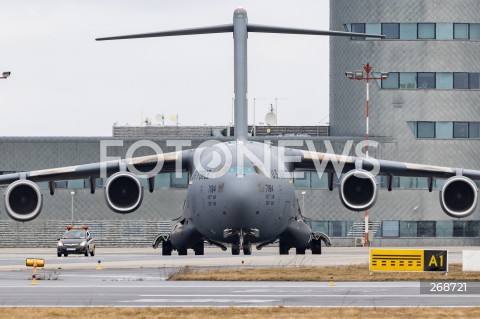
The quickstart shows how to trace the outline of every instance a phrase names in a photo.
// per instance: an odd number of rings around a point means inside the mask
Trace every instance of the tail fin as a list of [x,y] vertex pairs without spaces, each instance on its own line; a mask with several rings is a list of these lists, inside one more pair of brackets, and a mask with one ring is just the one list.
[[234,135],[237,140],[243,141],[247,139],[248,132],[248,115],[247,110],[248,106],[247,93],[247,44],[248,32],[275,33],[289,34],[308,35],[345,36],[355,36],[379,38],[386,38],[382,35],[378,35],[336,31],[328,31],[290,28],[255,25],[248,25],[247,12],[244,8],[239,8],[234,11],[233,24],[196,28],[149,33],[120,36],[99,38],[95,39],[98,41],[142,38],[175,36],[204,34],[233,32],[234,44],[234,91],[235,95],[234,114],[234,128],[235,132]]

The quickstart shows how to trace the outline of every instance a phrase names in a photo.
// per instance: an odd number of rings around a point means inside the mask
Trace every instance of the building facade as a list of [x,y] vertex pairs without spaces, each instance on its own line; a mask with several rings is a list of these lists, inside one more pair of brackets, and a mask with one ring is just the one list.
[[[352,81],[346,78],[345,72],[360,71],[367,62],[373,67],[373,76],[378,76],[380,72],[389,72],[388,79],[370,81],[369,131],[371,139],[392,138],[392,146],[381,153],[383,159],[465,168],[480,169],[480,142],[479,138],[480,102],[480,2],[473,0],[440,1],[436,0],[406,0],[402,1],[386,0],[330,0],[331,29],[387,35],[385,39],[331,37],[330,42],[330,129],[332,136],[365,136],[366,125],[365,116],[366,87],[364,81]],[[425,188],[425,180],[404,178],[398,180],[409,195],[394,195],[387,211],[376,210],[372,218],[388,220],[393,232],[397,236],[395,229],[409,226],[433,229],[431,236],[459,237],[461,221],[454,221],[443,213],[437,204],[430,200],[431,194],[413,191],[414,188]],[[475,230],[468,236],[478,236],[478,208],[465,227]],[[437,187],[443,182],[437,180]]]

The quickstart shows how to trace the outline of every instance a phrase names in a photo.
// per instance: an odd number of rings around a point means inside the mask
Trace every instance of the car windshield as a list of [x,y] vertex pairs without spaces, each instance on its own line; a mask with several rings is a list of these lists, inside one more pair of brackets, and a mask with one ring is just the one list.
[[70,230],[66,232],[65,232],[63,236],[64,239],[81,239],[85,238],[85,231],[83,230]]

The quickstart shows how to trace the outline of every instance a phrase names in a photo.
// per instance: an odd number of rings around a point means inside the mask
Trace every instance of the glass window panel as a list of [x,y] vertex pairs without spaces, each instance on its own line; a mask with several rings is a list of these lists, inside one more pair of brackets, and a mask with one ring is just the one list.
[[436,88],[439,89],[453,89],[453,73],[449,72],[438,72],[440,73],[436,73]]
[[382,224],[382,237],[399,237],[400,233],[400,230],[399,221],[383,221]]
[[418,88],[425,89],[431,89],[435,88],[435,73],[431,72],[419,72],[418,75]]
[[480,232],[480,222],[478,221],[466,221],[465,233],[465,237],[478,237]]
[[392,179],[392,188],[400,188],[400,177],[396,176],[395,175]]
[[453,221],[437,221],[436,226],[436,233],[437,237],[453,237]]
[[410,177],[400,177],[400,188],[403,189],[412,189],[416,188],[416,178]]
[[443,121],[439,122],[436,122],[436,138],[453,138],[453,122],[450,122]]
[[469,38],[468,34],[468,30],[469,30],[468,24],[464,23],[455,23],[454,26],[454,38],[457,39],[467,39]]
[[187,188],[188,186],[189,177],[188,172],[185,171],[184,173],[183,171],[181,177],[177,178],[175,173],[171,173],[171,177],[170,175],[171,181],[171,186],[175,188]]
[[344,237],[343,234],[343,229],[344,223],[341,221],[332,221],[331,220],[329,229],[331,234],[330,235],[330,236],[335,237]]
[[400,39],[407,40],[416,40],[417,38],[417,24],[415,23],[404,23],[400,24]]
[[386,36],[386,39],[399,39],[399,24],[397,23],[383,23],[382,26],[382,34]]
[[310,172],[300,172],[298,173],[303,173],[303,178],[295,178],[294,181],[294,186],[297,188],[310,188]]
[[452,40],[453,38],[453,24],[451,23],[437,23],[436,26],[436,39],[443,40]]
[[[350,26],[352,27],[352,32],[359,33],[365,33],[365,24],[363,23],[354,23]],[[357,39],[355,40],[361,39],[365,39],[365,37],[352,37],[352,39]]]
[[[155,188],[167,188],[171,186],[171,182],[170,173],[160,173],[155,176],[155,183],[154,181]],[[175,174],[174,172],[173,174]]]
[[351,32],[351,24],[345,24],[344,26],[346,31],[349,32]]
[[417,88],[417,73],[413,72],[403,72],[399,74],[400,88],[403,89],[412,89]]
[[471,40],[480,40],[480,24],[476,23],[474,24],[470,24],[470,30],[469,35]]
[[465,231],[465,222],[463,221],[453,221],[453,237],[464,237]]
[[56,181],[54,182],[55,184],[55,188],[67,188],[67,181]]
[[472,89],[480,89],[480,73],[469,73],[469,88]]
[[48,182],[38,182],[36,183],[38,187],[42,190],[44,190],[49,189],[49,185]]
[[84,187],[84,180],[70,180],[67,182],[68,188],[73,189],[83,189]]
[[400,237],[416,237],[417,235],[417,223],[414,221],[400,221]]
[[419,23],[418,26],[418,39],[435,39],[435,24],[433,23]]
[[326,174],[321,174],[319,177],[319,174],[315,171],[316,172],[311,172],[311,187],[313,188],[324,189],[328,188],[328,175]]
[[399,73],[397,72],[390,72],[387,79],[381,81],[381,87],[385,89],[398,89],[399,87]]
[[328,234],[328,222],[326,221],[319,221],[311,220],[311,227],[314,232],[322,232],[326,234]]
[[[365,25],[365,33],[371,34],[375,34],[380,35],[382,34],[381,26],[382,25],[378,23],[378,24],[369,23]],[[373,38],[365,38],[368,40],[377,40],[379,39]]]
[[454,73],[454,88],[457,89],[467,89],[469,88],[468,83],[469,74],[464,72],[457,72],[459,73]]
[[478,122],[470,122],[469,125],[469,138],[479,138],[480,136],[480,123]]
[[468,138],[469,129],[468,128],[468,122],[454,122],[454,133],[453,137],[456,138]]
[[417,224],[417,237],[436,237],[436,222],[434,221],[418,221]]
[[411,131],[414,135],[415,136],[417,136],[417,130],[416,132],[417,127],[416,122],[412,121],[407,121],[407,125],[408,125]]
[[417,188],[420,189],[428,189],[428,179],[423,177],[418,177],[417,180]]
[[420,138],[435,138],[435,122],[417,122],[417,137]]

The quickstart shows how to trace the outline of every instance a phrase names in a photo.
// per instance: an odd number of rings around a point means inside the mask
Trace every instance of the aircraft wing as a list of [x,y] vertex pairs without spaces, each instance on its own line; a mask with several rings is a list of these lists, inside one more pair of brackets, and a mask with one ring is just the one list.
[[180,152],[173,152],[162,154],[145,156],[119,160],[86,164],[64,167],[39,170],[27,172],[22,172],[0,175],[0,185],[9,184],[18,180],[24,179],[34,182],[46,182],[68,180],[95,178],[102,177],[102,172],[106,173],[104,177],[108,177],[122,170],[123,165],[127,171],[135,170],[139,172],[145,172],[147,176],[149,172],[154,171],[157,165],[161,166],[160,172],[175,172],[177,167],[181,167],[186,168],[189,162],[191,151],[182,151]]
[[384,160],[371,159],[349,156],[345,156],[328,153],[313,152],[302,150],[295,150],[299,153],[294,155],[301,156],[301,161],[294,163],[296,169],[313,170],[317,169],[322,162],[326,163],[326,171],[333,172],[335,171],[334,163],[338,163],[338,167],[342,167],[342,172],[346,172],[353,169],[363,169],[369,171],[377,169],[376,173],[383,175],[413,177],[449,178],[458,175],[464,176],[471,179],[480,180],[480,170],[475,170],[428,165]]
[[37,184],[39,182],[48,182],[51,196],[55,190],[55,181],[86,179],[90,179],[90,192],[94,194],[96,186],[95,179],[109,177],[104,186],[107,206],[114,211],[120,213],[129,213],[135,211],[140,205],[143,199],[143,187],[138,176],[146,176],[148,180],[148,190],[153,193],[155,174],[163,172],[169,172],[191,169],[190,165],[193,154],[191,150],[131,158],[119,160],[40,170],[0,175],[0,185],[10,184],[5,191],[5,206],[7,214],[14,220],[23,222],[32,220],[40,214],[42,207],[43,197]]
[[418,177],[427,177],[428,190],[432,192],[435,178],[446,179],[440,191],[440,205],[444,212],[449,216],[456,218],[463,218],[472,214],[476,209],[478,198],[478,188],[474,180],[480,180],[480,170],[436,166],[375,159],[371,158],[364,158],[298,150],[292,150],[291,156],[299,157],[300,161],[292,163],[294,170],[314,170],[328,173],[328,189],[333,190],[334,174],[343,174],[338,185],[341,203],[347,208],[354,211],[362,211],[367,210],[375,204],[378,192],[378,182],[375,176],[379,175],[386,176],[387,188],[391,192],[393,176]]

